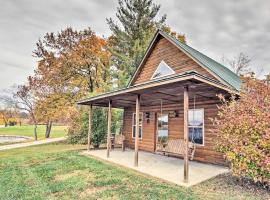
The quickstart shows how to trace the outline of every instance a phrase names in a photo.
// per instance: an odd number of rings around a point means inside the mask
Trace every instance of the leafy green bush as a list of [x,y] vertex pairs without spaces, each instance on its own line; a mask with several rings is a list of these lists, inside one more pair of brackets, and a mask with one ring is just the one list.
[[270,86],[268,81],[259,81],[252,78],[248,78],[242,90],[239,100],[234,98],[228,101],[221,97],[224,103],[223,105],[219,107],[219,115],[218,119],[215,119],[218,129],[218,134],[217,149],[225,154],[226,159],[229,161],[232,173],[238,177],[252,179],[253,181],[268,185],[270,184]]
[[[68,141],[73,144],[77,143],[82,144],[87,144],[88,140],[88,131],[89,117],[89,113],[88,109],[82,108],[78,110],[77,110],[75,114],[73,115],[71,125],[69,126],[68,133]],[[107,109],[105,108],[97,107],[93,107],[92,126],[91,143],[95,148],[99,147],[101,143],[105,143],[106,142],[107,130]],[[113,120],[112,123],[112,133],[114,133],[119,126],[118,113],[120,111],[113,110],[112,115]]]

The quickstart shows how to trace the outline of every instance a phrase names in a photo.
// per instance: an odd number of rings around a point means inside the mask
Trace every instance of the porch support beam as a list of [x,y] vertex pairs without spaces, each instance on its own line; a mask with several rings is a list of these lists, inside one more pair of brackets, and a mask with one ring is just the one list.
[[108,124],[107,131],[107,157],[108,159],[110,155],[111,139],[111,124],[112,108],[112,102],[113,101],[109,100],[108,109],[107,121],[108,120],[107,126]]
[[136,98],[136,122],[135,137],[135,144],[134,165],[136,168],[138,165],[138,157],[139,141],[139,121],[140,105],[140,95],[138,94]]
[[92,130],[92,104],[90,104],[89,109],[89,120],[88,135],[88,141],[87,150],[90,151],[91,140]]
[[188,181],[189,171],[188,154],[188,122],[188,115],[189,103],[188,86],[185,86],[184,89],[184,139],[185,145],[184,162],[184,182],[187,183]]

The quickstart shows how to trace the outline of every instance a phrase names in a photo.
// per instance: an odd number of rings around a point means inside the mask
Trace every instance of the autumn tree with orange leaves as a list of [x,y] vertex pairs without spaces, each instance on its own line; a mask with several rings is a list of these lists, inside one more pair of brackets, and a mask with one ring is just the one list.
[[77,31],[70,28],[68,28],[56,34],[54,33],[47,33],[44,37],[37,42],[35,51],[33,52],[35,57],[38,58],[38,66],[33,77],[31,77],[31,84],[35,89],[35,93],[39,99],[36,105],[36,107],[39,111],[40,118],[47,124],[46,137],[49,137],[52,122],[60,119],[64,116],[69,116],[74,110],[74,106],[77,100],[94,92],[97,93],[108,90],[111,82],[110,69],[110,54],[107,50],[107,44],[105,39],[99,37],[89,28],[82,31]]
[[270,77],[269,75],[263,80],[259,80],[253,77],[244,77],[239,99],[234,98],[227,100],[222,97],[223,105],[219,107],[218,117],[215,121],[217,128],[217,149],[224,154],[227,161],[229,162],[233,175],[246,179],[250,179],[256,182],[270,186],[270,125],[269,127],[270,119]]

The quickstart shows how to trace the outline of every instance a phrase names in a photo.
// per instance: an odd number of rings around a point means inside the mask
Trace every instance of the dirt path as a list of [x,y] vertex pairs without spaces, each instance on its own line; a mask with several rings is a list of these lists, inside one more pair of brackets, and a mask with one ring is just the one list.
[[62,137],[58,138],[53,138],[47,139],[36,141],[21,143],[19,143],[7,145],[0,146],[0,151],[12,149],[16,148],[20,148],[25,147],[37,145],[50,143],[66,140],[66,138],[65,137]]

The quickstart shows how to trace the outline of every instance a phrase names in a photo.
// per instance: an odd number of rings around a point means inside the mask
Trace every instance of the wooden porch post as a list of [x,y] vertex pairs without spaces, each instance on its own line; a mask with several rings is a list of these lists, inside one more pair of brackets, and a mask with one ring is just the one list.
[[188,90],[188,86],[185,86],[184,89],[184,138],[185,146],[184,163],[184,182],[187,183],[188,181],[189,166],[188,161],[188,142],[189,144],[188,137],[188,117],[189,101]]
[[90,151],[91,138],[92,132],[92,104],[90,104],[89,109],[89,120],[88,135],[88,143],[87,150]]
[[140,105],[140,95],[138,94],[136,98],[136,127],[135,131],[136,129],[135,134],[135,149],[134,162],[134,166],[137,167],[138,165],[138,151],[139,147],[138,149],[139,141],[139,121]]
[[109,99],[108,109],[108,113],[107,118],[108,122],[107,133],[107,158],[109,158],[110,154],[111,138],[111,111],[112,113],[111,108],[112,101],[110,100]]

